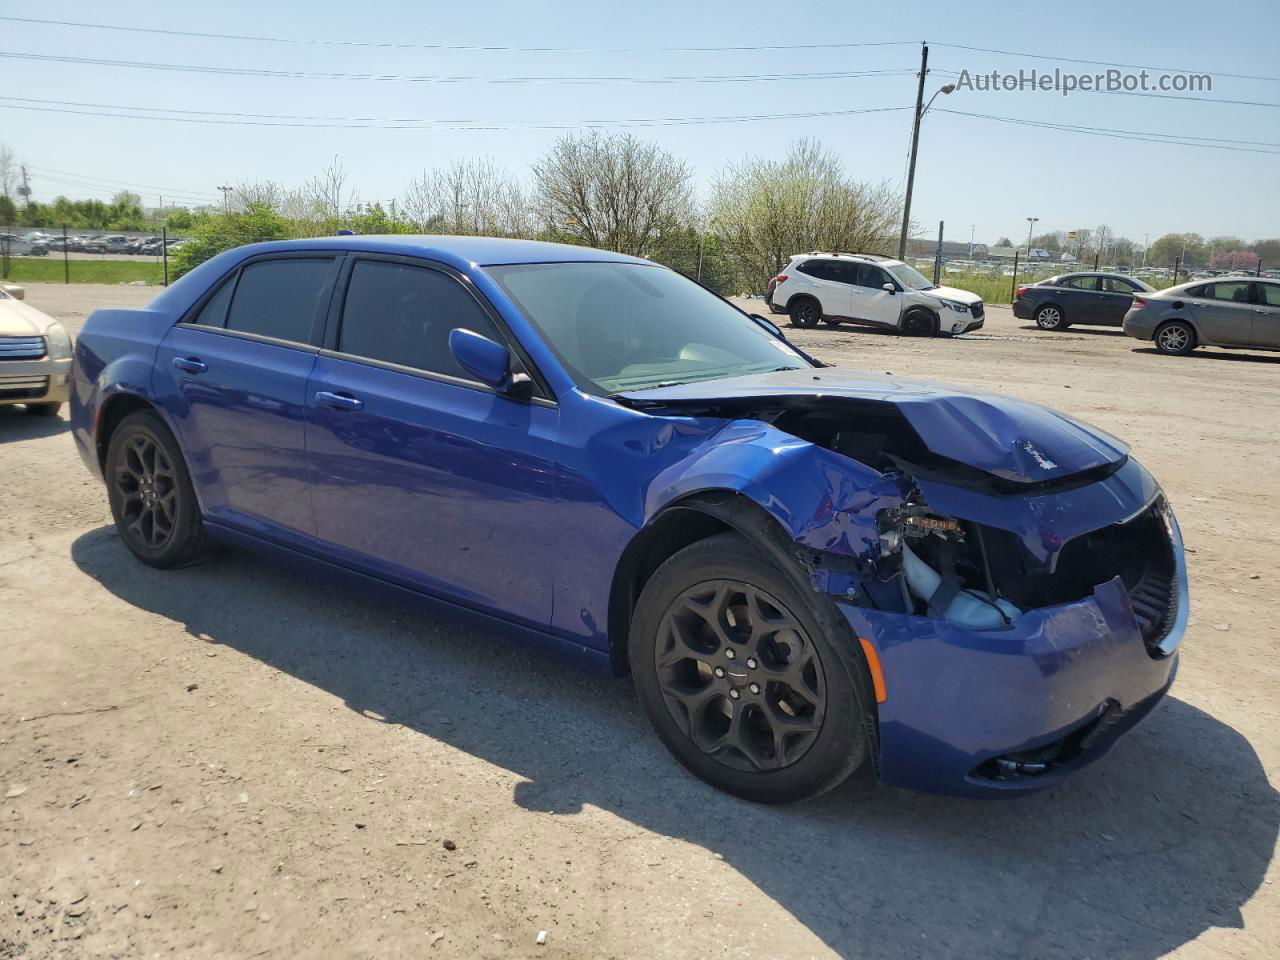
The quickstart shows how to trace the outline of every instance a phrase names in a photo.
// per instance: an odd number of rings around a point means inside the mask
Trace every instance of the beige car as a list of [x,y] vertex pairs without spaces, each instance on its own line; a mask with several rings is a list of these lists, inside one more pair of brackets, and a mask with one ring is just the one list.
[[71,337],[59,322],[22,302],[23,289],[13,284],[0,284],[0,405],[25,404],[28,411],[36,414],[54,416],[68,399],[72,357]]

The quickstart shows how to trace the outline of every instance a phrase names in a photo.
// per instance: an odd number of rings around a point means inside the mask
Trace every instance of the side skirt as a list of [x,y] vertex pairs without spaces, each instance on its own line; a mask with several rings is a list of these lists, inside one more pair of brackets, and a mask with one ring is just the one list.
[[566,659],[587,670],[613,676],[612,666],[607,652],[588,647],[553,634],[516,623],[501,617],[400,584],[382,579],[221,524],[206,518],[204,522],[208,534],[218,542],[267,556],[292,566],[303,568],[332,579],[373,588],[398,600],[410,602],[450,618],[497,631],[557,657]]

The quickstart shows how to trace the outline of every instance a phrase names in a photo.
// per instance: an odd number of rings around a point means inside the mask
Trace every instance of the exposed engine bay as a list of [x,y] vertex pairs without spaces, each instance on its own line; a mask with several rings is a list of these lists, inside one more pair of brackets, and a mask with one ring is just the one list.
[[993,629],[1012,624],[1028,610],[1070,603],[1088,597],[1098,585],[1120,577],[1147,646],[1154,651],[1174,620],[1177,603],[1174,553],[1163,496],[1140,514],[1048,546],[1041,556],[1034,556],[1020,536],[1011,530],[933,511],[921,487],[935,482],[1012,503],[1080,488],[1104,480],[1125,465],[1125,455],[1039,480],[1034,475],[1047,456],[1027,442],[1010,444],[1027,466],[997,474],[943,455],[931,448],[898,404],[881,400],[833,396],[760,396],[676,401],[672,406],[689,415],[757,420],[889,476],[900,477],[909,493],[898,506],[878,511],[879,555],[873,561],[874,578],[858,601],[877,608],[939,618],[969,629]]

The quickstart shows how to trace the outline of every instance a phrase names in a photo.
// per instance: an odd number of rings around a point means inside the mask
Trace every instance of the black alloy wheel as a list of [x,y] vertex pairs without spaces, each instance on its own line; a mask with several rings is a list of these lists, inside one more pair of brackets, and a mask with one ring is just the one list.
[[138,411],[126,417],[111,434],[105,465],[109,501],[117,529],[128,548],[141,562],[168,569],[188,563],[208,552],[209,544],[185,462],[175,439],[161,420],[151,411]]
[[638,600],[628,640],[630,664],[637,693],[655,732],[680,763],[712,786],[757,802],[778,803],[809,799],[835,787],[861,766],[874,748],[875,706],[870,672],[859,643],[830,598],[813,592],[796,574],[787,574],[738,533],[728,532],[697,542],[669,557],[646,583]]
[[664,616],[660,642],[653,648],[658,681],[667,709],[684,734],[704,752],[721,763],[739,770],[762,771],[781,769],[799,760],[814,742],[826,711],[826,688],[821,663],[802,625],[773,597],[751,584],[715,579],[697,585],[676,598]]
[[819,304],[811,298],[806,297],[791,305],[790,314],[792,325],[804,328],[814,328],[822,318],[822,312]]

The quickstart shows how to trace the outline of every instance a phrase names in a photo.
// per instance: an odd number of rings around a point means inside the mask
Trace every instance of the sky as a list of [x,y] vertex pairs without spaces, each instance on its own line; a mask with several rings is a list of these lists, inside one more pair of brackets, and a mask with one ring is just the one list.
[[[791,140],[813,137],[839,155],[851,177],[901,188],[904,183],[922,40],[931,42],[925,98],[960,74],[1061,70],[1092,74],[1106,67],[1045,58],[1107,61],[1212,74],[1211,102],[1109,93],[959,89],[937,98],[922,127],[912,215],[918,236],[935,236],[941,219],[949,240],[1025,238],[1031,216],[1037,232],[1107,226],[1135,240],[1183,231],[1257,239],[1280,236],[1280,7],[1274,0],[1236,0],[1226,21],[1187,1],[1046,4],[805,4],[652,0],[637,4],[484,0],[468,4],[397,0],[187,3],[3,2],[0,15],[153,29],[367,43],[282,43],[190,37],[0,20],[0,138],[29,166],[33,198],[109,196],[120,188],[135,189],[146,201],[218,202],[218,185],[267,179],[298,186],[339,157],[363,202],[401,197],[410,180],[455,158],[486,156],[520,176],[565,129],[530,128],[536,123],[816,113],[835,115],[625,128],[688,161],[701,193],[727,165],[750,155],[779,158]],[[61,57],[286,72],[468,78],[445,83],[239,75],[31,59]],[[396,130],[254,125],[226,113],[468,122]],[[946,110],[1049,124],[1122,130],[1141,136],[1213,139],[1221,148],[1114,138],[950,113]],[[167,111],[234,124],[110,116]],[[549,77],[615,78],[597,83],[529,82]],[[707,82],[669,78],[763,76],[786,78]],[[448,46],[525,48],[518,50],[438,49]]]

